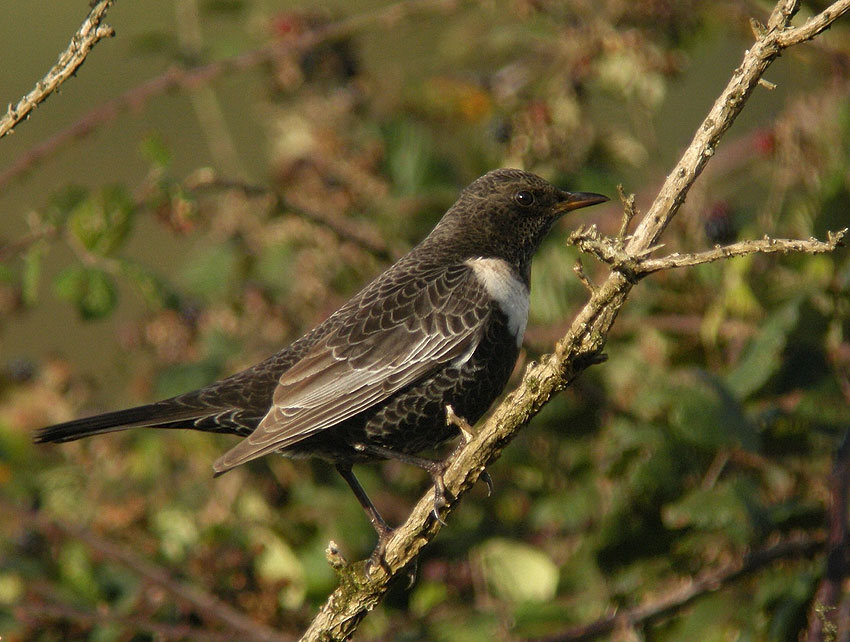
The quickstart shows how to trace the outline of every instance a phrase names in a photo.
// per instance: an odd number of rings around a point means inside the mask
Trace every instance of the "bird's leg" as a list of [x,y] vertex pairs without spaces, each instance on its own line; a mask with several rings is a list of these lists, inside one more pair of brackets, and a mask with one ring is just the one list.
[[387,542],[393,531],[384,520],[354,475],[350,464],[336,463],[336,469],[352,490],[366,513],[371,523],[378,535],[378,543],[369,559],[366,563],[365,572],[368,578],[372,566],[376,564],[381,565],[389,572],[384,557]]
[[439,510],[448,505],[447,492],[443,478],[443,473],[450,458],[444,461],[437,461],[392,450],[381,446],[358,443],[353,446],[359,452],[378,457],[396,460],[422,469],[428,472],[432,479],[435,487],[434,506],[433,514],[437,521],[444,525],[446,524],[439,515]]

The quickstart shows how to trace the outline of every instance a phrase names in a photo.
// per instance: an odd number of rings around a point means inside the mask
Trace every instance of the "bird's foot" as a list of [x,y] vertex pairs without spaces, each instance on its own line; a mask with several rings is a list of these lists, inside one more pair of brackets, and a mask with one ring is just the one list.
[[373,568],[379,567],[389,574],[391,573],[391,569],[385,558],[387,544],[395,529],[388,528],[378,531],[378,541],[376,546],[370,556],[366,561],[364,567],[364,573],[367,579],[370,577]]
[[450,505],[450,499],[454,499],[446,488],[443,476],[448,464],[451,460],[451,456],[444,461],[440,462],[434,462],[434,468],[429,470],[434,484],[434,507],[432,513],[435,519],[443,526],[447,525],[440,515],[440,511]]

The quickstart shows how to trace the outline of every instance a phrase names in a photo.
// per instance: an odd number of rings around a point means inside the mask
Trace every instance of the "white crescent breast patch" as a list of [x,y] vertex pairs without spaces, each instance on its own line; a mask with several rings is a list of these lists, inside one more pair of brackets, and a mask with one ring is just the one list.
[[529,289],[516,275],[510,264],[499,258],[476,258],[467,260],[466,264],[470,266],[491,297],[497,301],[501,310],[507,317],[509,331],[516,337],[517,346],[521,345],[527,323],[529,308]]

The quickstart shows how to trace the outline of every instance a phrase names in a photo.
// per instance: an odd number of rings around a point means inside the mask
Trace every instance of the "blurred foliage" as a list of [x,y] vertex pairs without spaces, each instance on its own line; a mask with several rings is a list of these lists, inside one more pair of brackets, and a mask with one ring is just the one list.
[[[267,180],[252,183],[202,167],[187,177],[175,174],[172,149],[155,134],[138,143],[150,172],[138,185],[111,185],[107,175],[87,186],[59,186],[28,214],[29,236],[5,249],[0,269],[0,332],[55,295],[85,320],[109,319],[123,296],[143,302],[134,320],[103,331],[103,342],[120,345],[122,398],[137,403],[192,388],[254,363],[316,324],[430,229],[464,184],[495,166],[524,166],[562,185],[610,193],[623,181],[645,207],[667,167],[656,160],[687,141],[666,141],[665,106],[703,56],[740,50],[751,41],[746,18],[758,7],[729,2],[516,2],[460,4],[449,13],[401,13],[397,24],[376,23],[266,65],[239,118],[262,117],[267,131]],[[850,425],[850,253],[845,249],[828,256],[756,256],[655,275],[640,284],[618,320],[606,350],[610,358],[552,401],[493,467],[494,495],[473,491],[421,559],[418,580],[409,591],[399,585],[364,623],[358,639],[484,641],[546,635],[658,598],[692,577],[788,537],[819,537],[827,526],[829,474],[836,445]],[[80,364],[56,356],[3,363],[0,375],[0,635],[5,641],[199,639],[226,630],[220,621],[103,550],[102,538],[119,543],[133,556],[287,634],[300,634],[335,583],[323,551],[332,538],[351,560],[369,554],[375,535],[346,486],[322,463],[267,457],[213,481],[209,464],[232,440],[203,434],[134,431],[53,447],[31,446],[31,429],[108,407]],[[785,56],[801,69],[768,115],[732,129],[664,240],[667,248],[688,252],[741,237],[823,235],[850,222],[850,39],[845,21],[826,38]],[[825,562],[820,557],[782,559],[696,600],[688,608],[613,637],[660,640],[797,640]],[[525,361],[551,348],[587,295],[569,270],[577,256],[556,230],[535,262]],[[213,0],[198,5],[202,21],[244,22],[244,42],[215,43],[210,55],[320,28],[354,9],[268,12],[268,3]],[[357,472],[389,522],[398,523],[428,483],[420,472],[392,462]],[[128,248],[151,222],[181,243],[177,271],[131,259]],[[135,55],[181,58],[176,34],[153,32],[133,46]],[[615,205],[586,214],[609,234],[617,230],[621,213]],[[688,102],[687,121],[697,123],[717,87],[704,86],[700,106]],[[56,252],[64,263],[56,274],[42,268]],[[583,260],[591,278],[603,279],[604,269]]]

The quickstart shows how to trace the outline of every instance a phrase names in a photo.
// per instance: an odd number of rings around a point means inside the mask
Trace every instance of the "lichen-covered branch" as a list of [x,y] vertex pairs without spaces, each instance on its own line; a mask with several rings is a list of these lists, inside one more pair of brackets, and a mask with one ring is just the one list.
[[815,239],[777,239],[766,236],[761,239],[743,241],[713,248],[702,252],[681,254],[675,253],[664,257],[652,259],[631,255],[624,249],[622,240],[618,238],[607,238],[600,236],[595,226],[578,228],[569,238],[569,243],[609,264],[615,269],[626,272],[633,278],[639,278],[661,270],[692,266],[757,253],[765,254],[794,252],[812,254],[831,252],[843,244],[849,228],[829,233],[826,242]]
[[91,50],[102,38],[114,36],[114,29],[101,22],[114,0],[100,0],[92,6],[88,15],[72,38],[69,45],[46,75],[38,82],[34,88],[14,105],[9,105],[6,114],[0,118],[0,138],[10,133],[17,124],[26,119],[35,107],[44,100],[72,75],[76,72],[83,63]]
[[[557,343],[555,353],[529,365],[520,386],[500,404],[472,439],[457,451],[444,476],[446,490],[457,499],[478,480],[487,465],[499,457],[502,450],[556,392],[566,387],[584,369],[598,360],[609,330],[636,280],[622,270],[613,270],[603,284],[597,288],[564,337]],[[712,155],[721,137],[734,121],[764,72],[784,47],[803,40],[782,41],[799,4],[795,1],[781,0],[774,9],[766,27],[733,74],[732,78],[717,100],[630,240],[623,250],[638,263],[653,248],[684,200],[689,189]],[[405,523],[396,530],[386,546],[386,565],[373,567],[370,577],[365,577],[363,562],[339,569],[340,585],[331,595],[304,635],[301,641],[344,640],[353,634],[362,618],[379,603],[391,580],[411,564],[422,549],[439,531],[441,526],[433,517],[433,489],[419,501]],[[824,10],[818,33],[848,10],[847,3],[841,1]],[[451,511],[455,501],[446,510]]]

